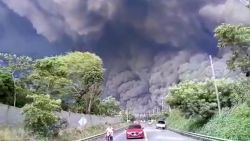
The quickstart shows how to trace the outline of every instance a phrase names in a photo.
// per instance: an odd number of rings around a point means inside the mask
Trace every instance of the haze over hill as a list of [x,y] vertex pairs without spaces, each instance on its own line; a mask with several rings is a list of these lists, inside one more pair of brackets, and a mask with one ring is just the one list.
[[66,0],[0,0],[0,51],[32,56],[37,58],[50,55],[57,54],[75,50],[96,52],[104,61],[106,72],[106,76],[104,88],[104,96],[112,95],[118,99],[125,108],[136,107],[135,111],[144,111],[153,108],[159,104],[163,95],[166,95],[167,86],[183,80],[198,79],[204,79],[210,77],[210,72],[208,54],[216,56],[214,60],[217,77],[235,77],[235,73],[228,71],[225,62],[231,53],[227,51],[219,51],[216,47],[216,41],[213,37],[213,30],[215,26],[222,22],[233,23],[241,23],[250,24],[250,14],[237,0],[222,0],[218,2],[214,0],[137,0],[76,0],[72,1]]

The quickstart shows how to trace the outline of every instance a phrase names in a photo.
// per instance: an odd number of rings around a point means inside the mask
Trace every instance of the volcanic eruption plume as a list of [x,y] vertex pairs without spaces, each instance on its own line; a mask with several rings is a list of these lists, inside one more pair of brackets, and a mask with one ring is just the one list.
[[[144,111],[160,106],[161,98],[166,95],[168,86],[172,85],[184,80],[203,79],[211,77],[209,65],[208,54],[216,55],[215,62],[216,73],[217,77],[233,77],[235,74],[227,69],[225,62],[231,53],[227,51],[219,51],[216,47],[216,41],[213,37],[213,30],[220,22],[239,23],[249,23],[249,12],[238,2],[234,0],[195,0],[41,0],[0,0],[0,39],[1,51],[10,52],[14,52],[18,54],[33,54],[33,56],[41,56],[61,53],[74,50],[89,51],[94,52],[103,58],[106,70],[103,96],[107,96],[111,95],[117,98],[125,108],[136,107],[133,112]],[[19,24],[11,24],[14,20]],[[13,28],[18,29],[13,32]],[[32,42],[22,42],[27,40]],[[8,16],[14,16],[10,19]]]

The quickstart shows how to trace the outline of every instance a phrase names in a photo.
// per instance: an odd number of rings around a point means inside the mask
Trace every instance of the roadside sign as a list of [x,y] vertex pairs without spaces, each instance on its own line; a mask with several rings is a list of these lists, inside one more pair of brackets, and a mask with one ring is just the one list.
[[86,125],[87,121],[86,118],[82,117],[81,118],[78,122],[80,126],[82,126]]

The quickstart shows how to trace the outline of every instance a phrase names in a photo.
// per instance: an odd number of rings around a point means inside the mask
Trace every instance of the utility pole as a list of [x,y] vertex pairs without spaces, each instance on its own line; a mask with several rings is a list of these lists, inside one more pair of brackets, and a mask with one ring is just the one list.
[[16,72],[14,71],[13,70],[11,77],[12,75],[12,78],[14,86],[14,101],[13,106],[16,107],[16,83],[14,82],[16,82],[14,73]]
[[161,103],[162,109],[161,109],[163,114],[164,110],[164,97],[162,95],[162,99]]
[[212,77],[214,84],[216,95],[217,99],[217,103],[219,112],[219,115],[221,115],[221,111],[220,102],[218,91],[217,85],[215,79],[215,73],[213,63],[212,57],[213,56],[209,55],[210,63],[211,63]]
[[127,124],[129,121],[129,113],[128,109],[126,110],[127,116]]

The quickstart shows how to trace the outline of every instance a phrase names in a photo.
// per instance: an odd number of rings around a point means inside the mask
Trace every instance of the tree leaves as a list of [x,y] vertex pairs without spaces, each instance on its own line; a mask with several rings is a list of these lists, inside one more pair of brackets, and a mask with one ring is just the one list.
[[13,98],[14,88],[14,84],[10,74],[8,73],[4,73],[0,71],[0,102],[3,102],[1,103],[12,105],[13,103]]
[[53,113],[57,110],[61,108],[60,107],[61,100],[55,100],[51,99],[49,95],[29,95],[31,96],[27,96],[33,100],[33,102],[32,103],[25,105],[25,107],[23,109],[23,113],[25,116],[25,127],[40,135],[47,136],[50,131],[52,126],[56,123],[58,119],[56,115]]
[[[174,87],[170,88],[170,96],[168,96],[167,101],[167,102],[172,108],[176,108],[181,110],[187,117],[195,117],[204,119],[208,119],[212,116],[218,111],[217,107],[216,96],[214,86],[212,81],[199,82],[195,82],[189,81],[187,82],[183,82]],[[221,100],[221,107],[231,107],[235,105],[238,101],[242,100],[242,97],[240,97],[241,93],[239,89],[240,85],[237,83],[233,81],[229,80],[217,80],[216,82],[218,87],[220,102]]]
[[222,24],[215,29],[215,36],[218,40],[218,46],[222,48],[230,48],[233,54],[228,62],[227,62],[230,69],[234,70],[238,68],[242,71],[246,73],[249,71],[250,71],[250,26],[237,25],[223,24]]
[[[37,92],[44,94],[48,94],[56,98],[60,98],[65,100],[65,97],[70,96],[75,99],[74,102],[75,106],[69,105],[67,106],[66,102],[62,102],[65,104],[63,108],[74,110],[72,111],[78,110],[75,112],[86,112],[90,113],[91,108],[94,103],[101,93],[101,85],[103,78],[103,72],[102,63],[101,59],[94,54],[77,52],[74,52],[54,57],[48,57],[43,59],[37,60],[33,71],[30,77]],[[77,108],[79,105],[82,108]]]

